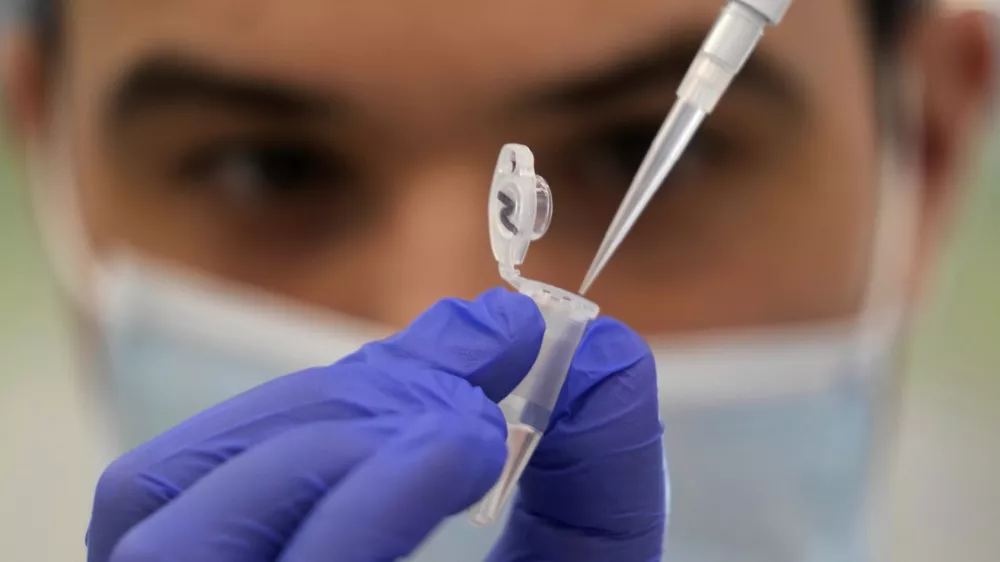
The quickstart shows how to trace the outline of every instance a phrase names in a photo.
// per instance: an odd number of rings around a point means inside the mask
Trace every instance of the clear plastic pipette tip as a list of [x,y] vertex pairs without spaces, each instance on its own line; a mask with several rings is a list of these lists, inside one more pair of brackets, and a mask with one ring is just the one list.
[[707,114],[702,109],[684,100],[679,100],[674,106],[655,138],[616,214],[586,275],[579,294],[583,295],[587,293],[596,279],[610,260],[650,201],[681,157]]
[[507,442],[508,455],[500,477],[495,485],[471,511],[471,520],[475,525],[485,527],[493,524],[498,520],[540,441],[542,436],[542,432],[526,424],[509,424]]

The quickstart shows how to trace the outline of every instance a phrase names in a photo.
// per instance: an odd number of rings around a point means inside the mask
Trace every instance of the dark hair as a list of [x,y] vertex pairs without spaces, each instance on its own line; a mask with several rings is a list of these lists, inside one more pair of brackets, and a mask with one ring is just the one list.
[[[874,45],[880,50],[890,47],[898,38],[901,31],[927,0],[860,0],[865,3],[868,13],[867,19]],[[60,3],[66,0],[28,0],[30,19],[36,29],[42,47],[46,55],[55,56],[58,52],[60,40]]]

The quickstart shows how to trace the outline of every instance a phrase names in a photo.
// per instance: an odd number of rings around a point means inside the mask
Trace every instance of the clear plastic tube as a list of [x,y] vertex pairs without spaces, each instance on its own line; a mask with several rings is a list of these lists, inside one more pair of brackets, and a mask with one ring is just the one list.
[[597,306],[577,295],[540,283],[529,281],[519,288],[521,292],[533,298],[538,305],[546,324],[546,328],[538,357],[523,381],[500,405],[507,424],[507,442],[508,456],[499,480],[485,497],[470,511],[473,523],[483,526],[494,523],[500,516],[548,425],[557,399],[569,370],[573,357],[590,321],[596,317],[599,311]]
[[491,244],[498,263],[500,275],[521,293],[533,299],[542,314],[546,326],[539,353],[532,367],[518,386],[499,405],[506,420],[508,456],[500,478],[491,490],[469,513],[473,523],[482,526],[491,524],[498,519],[546,430],[573,358],[590,321],[598,316],[599,306],[578,295],[541,282],[523,278],[517,268],[524,260],[530,243],[544,236],[552,215],[552,200],[549,185],[534,171],[534,156],[524,145],[508,144],[501,150],[494,176],[488,208]]

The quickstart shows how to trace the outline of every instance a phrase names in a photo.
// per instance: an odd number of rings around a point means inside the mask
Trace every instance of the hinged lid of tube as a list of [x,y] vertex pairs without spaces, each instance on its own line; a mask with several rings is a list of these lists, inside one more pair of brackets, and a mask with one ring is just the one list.
[[519,144],[507,144],[501,150],[493,177],[488,208],[491,245],[500,270],[500,276],[517,288],[520,274],[517,269],[524,261],[530,243],[542,237],[548,229],[552,214],[552,200],[551,191],[546,181],[535,173],[533,155],[527,147]]

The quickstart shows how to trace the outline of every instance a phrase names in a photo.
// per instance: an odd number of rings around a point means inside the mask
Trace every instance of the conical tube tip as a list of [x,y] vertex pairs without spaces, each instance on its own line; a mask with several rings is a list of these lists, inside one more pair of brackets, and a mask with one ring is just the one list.
[[482,527],[494,524],[501,516],[521,477],[541,439],[542,432],[528,425],[522,424],[509,424],[507,442],[508,455],[498,481],[482,500],[470,510],[470,519],[473,524]]

